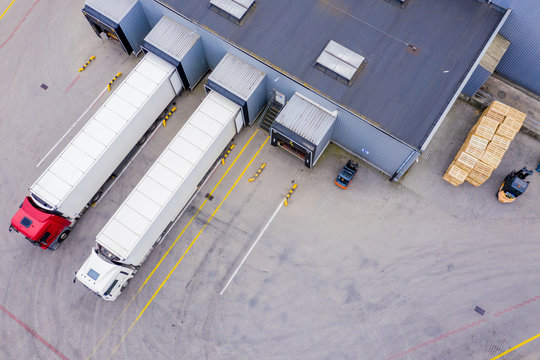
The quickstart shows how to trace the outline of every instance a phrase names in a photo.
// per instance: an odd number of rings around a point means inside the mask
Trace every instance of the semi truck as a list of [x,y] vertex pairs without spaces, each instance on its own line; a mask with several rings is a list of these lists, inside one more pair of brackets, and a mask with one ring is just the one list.
[[202,102],[124,202],[96,237],[96,242],[88,258],[76,273],[76,278],[101,298],[112,301],[116,299],[156,245],[159,244],[192,198],[210,170],[228,144],[243,125],[243,117],[241,107],[217,92],[210,90]]
[[54,250],[67,238],[73,227],[87,209],[98,200],[103,191],[111,185],[111,177],[118,169],[134,148],[154,126],[161,113],[182,89],[182,84],[176,68],[152,53],[148,53],[91,118],[29,189],[29,194],[23,201],[18,210],[11,220],[9,230],[17,232],[33,244],[42,248]]

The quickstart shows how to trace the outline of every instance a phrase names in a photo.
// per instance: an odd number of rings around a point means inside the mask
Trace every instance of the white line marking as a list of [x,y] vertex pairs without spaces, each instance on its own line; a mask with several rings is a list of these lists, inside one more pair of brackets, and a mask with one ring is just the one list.
[[225,286],[220,293],[220,297],[223,294],[238,272],[240,268],[243,264],[251,252],[262,236],[274,219],[283,205],[283,200],[282,198],[279,205],[267,223],[261,231],[256,239],[250,248],[229,280]]
[[68,134],[77,124],[86,114],[95,104],[107,90],[107,88],[104,88],[104,89],[100,94],[94,101],[86,110],[77,120],[58,141],[49,151],[39,162],[36,166],[37,169],[50,154],[60,143]]

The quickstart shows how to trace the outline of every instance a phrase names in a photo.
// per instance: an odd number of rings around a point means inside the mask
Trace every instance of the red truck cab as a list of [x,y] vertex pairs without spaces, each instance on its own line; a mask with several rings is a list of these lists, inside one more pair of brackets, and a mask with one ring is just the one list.
[[24,201],[17,212],[11,220],[10,231],[14,230],[28,240],[34,245],[39,246],[44,249],[55,249],[61,242],[67,238],[70,230],[71,221],[68,220],[52,211],[49,211],[37,205],[35,201],[30,197],[26,197]]

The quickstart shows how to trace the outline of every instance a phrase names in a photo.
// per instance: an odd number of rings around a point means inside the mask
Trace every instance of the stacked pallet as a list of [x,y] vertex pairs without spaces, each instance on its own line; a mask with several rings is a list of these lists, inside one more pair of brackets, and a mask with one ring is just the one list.
[[509,147],[511,141],[519,131],[527,115],[504,104],[495,101],[484,111],[478,121],[471,130],[463,145],[460,149],[444,175],[443,179],[455,186],[461,185],[465,180],[475,186],[483,184],[491,175],[494,169],[498,167],[506,151]]

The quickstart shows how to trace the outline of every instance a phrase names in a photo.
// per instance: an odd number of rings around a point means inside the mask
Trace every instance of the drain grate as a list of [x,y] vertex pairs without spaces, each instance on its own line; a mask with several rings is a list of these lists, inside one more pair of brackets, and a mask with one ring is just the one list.
[[485,311],[484,309],[483,309],[478,306],[476,306],[474,310],[476,312],[480,314],[480,315],[484,315]]

